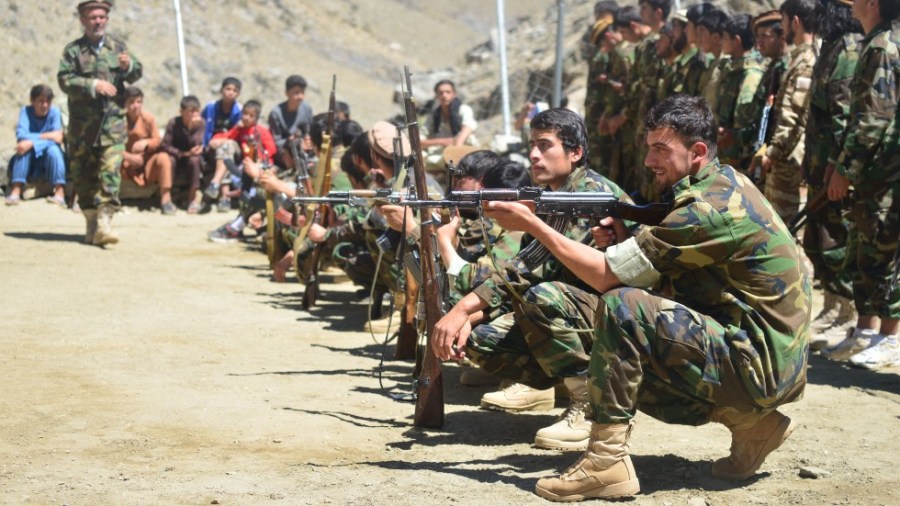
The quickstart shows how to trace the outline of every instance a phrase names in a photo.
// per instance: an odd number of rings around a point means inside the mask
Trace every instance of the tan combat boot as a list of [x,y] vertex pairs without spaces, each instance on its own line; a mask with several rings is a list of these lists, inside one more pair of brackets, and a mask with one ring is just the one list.
[[111,221],[115,211],[114,207],[107,205],[101,205],[97,211],[97,228],[93,238],[93,244],[99,246],[104,246],[110,244],[116,244],[119,240],[118,236],[114,233],[111,227]]
[[576,462],[557,477],[543,478],[538,481],[535,488],[536,494],[548,500],[563,502],[577,501],[589,498],[615,498],[636,495],[640,490],[639,482],[630,459],[628,441],[633,426],[632,422],[621,424],[592,424],[588,448]]
[[590,419],[590,407],[588,401],[588,376],[577,376],[564,378],[564,382],[569,392],[570,404],[557,422],[550,426],[540,429],[535,436],[535,446],[547,449],[572,450],[586,450],[589,442],[592,423]]
[[711,413],[711,420],[726,425],[732,433],[732,443],[729,456],[713,462],[711,470],[712,475],[718,478],[733,480],[743,480],[753,476],[762,464],[767,455],[779,447],[791,434],[795,428],[795,423],[788,417],[777,411],[767,413],[749,412],[741,412],[733,408],[719,407]]
[[84,241],[85,244],[89,245],[93,245],[94,238],[98,227],[98,211],[95,209],[85,209],[82,213],[86,221],[86,231]]
[[510,383],[506,382],[501,384],[501,389],[495,392],[490,392],[483,395],[480,402],[481,408],[515,412],[532,410],[543,411],[553,409],[555,401],[554,389],[552,387],[544,390],[537,390],[520,383]]

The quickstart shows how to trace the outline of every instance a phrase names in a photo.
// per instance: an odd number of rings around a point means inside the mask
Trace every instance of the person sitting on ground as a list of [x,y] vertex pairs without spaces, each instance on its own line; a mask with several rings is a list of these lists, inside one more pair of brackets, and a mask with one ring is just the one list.
[[202,156],[205,123],[200,114],[200,104],[198,98],[190,94],[182,99],[180,105],[180,115],[170,119],[167,125],[160,149],[168,154],[174,173],[187,171],[189,175],[189,187],[187,213],[192,214],[198,214],[202,208],[202,193],[199,191],[204,164]]
[[53,194],[47,198],[48,202],[66,207],[65,195],[66,169],[62,148],[63,134],[60,109],[52,105],[53,91],[48,85],[40,84],[33,87],[30,92],[31,105],[22,107],[16,129],[17,144],[16,152],[11,161],[11,190],[6,199],[6,205],[15,205],[21,201],[23,188],[27,182],[38,177],[46,178],[53,186]]
[[[241,121],[242,115],[242,106],[237,100],[240,94],[242,85],[241,81],[234,77],[226,77],[222,82],[219,100],[210,102],[203,108],[202,115],[206,125],[203,140],[207,168],[216,169],[219,161],[228,158],[234,161],[238,155],[239,150],[237,144],[231,142],[217,143],[216,147],[209,145],[214,136],[226,133]],[[230,199],[219,199],[221,212],[225,212],[230,209]],[[209,198],[214,199],[219,197],[218,192],[210,191]]]
[[171,199],[172,179],[172,165],[169,156],[160,150],[161,140],[155,117],[143,109],[143,91],[133,86],[125,89],[125,102],[127,125],[127,136],[121,169],[122,176],[131,179],[137,186],[158,183],[160,196],[160,207],[163,215],[175,215],[176,208]]
[[434,175],[441,184],[445,183],[444,165],[442,155],[443,149],[448,146],[477,145],[477,141],[473,135],[478,126],[472,107],[462,103],[458,97],[454,83],[449,80],[441,80],[434,87],[435,98],[434,107],[427,119],[422,133],[426,136],[421,140],[421,146],[427,153],[426,160],[426,170]]
[[[229,172],[233,181],[249,192],[253,190],[252,186],[271,165],[272,157],[276,151],[274,140],[268,129],[257,123],[263,106],[259,101],[250,100],[243,107],[241,121],[225,134],[218,134],[209,142],[213,150],[231,143],[238,148],[241,156],[240,164],[234,164],[229,152],[224,159],[217,159],[217,164],[213,179],[206,191],[207,196],[221,192],[219,204],[219,212],[230,209],[230,197],[225,191],[225,183],[219,184]],[[208,238],[215,242],[232,242],[241,238],[243,229],[250,215],[250,209],[242,209],[237,218],[209,233]]]
[[289,143],[296,142],[298,150],[311,150],[307,137],[313,117],[312,107],[304,100],[307,81],[300,75],[291,75],[286,79],[285,90],[287,100],[279,104],[272,109],[268,117],[269,128],[274,138],[278,151],[274,158],[276,164],[283,169],[293,169],[295,162],[292,156],[292,149]]
[[[590,231],[600,251],[560,235],[519,202],[492,202],[485,213],[505,228],[525,231],[546,246],[554,256],[602,295],[597,310],[589,368],[585,372],[592,425],[587,451],[558,477],[539,479],[535,492],[548,500],[564,501],[637,495],[640,485],[629,455],[629,441],[637,409],[668,424],[700,425],[713,421],[724,424],[732,433],[731,455],[712,463],[712,476],[732,481],[751,478],[769,455],[789,437],[796,425],[777,408],[800,399],[805,388],[812,285],[798,246],[775,210],[750,180],[732,167],[719,164],[716,155],[717,128],[709,105],[701,98],[677,94],[653,106],[645,119],[649,150],[644,163],[654,174],[659,191],[673,191],[673,208],[658,226],[646,226],[632,236],[618,220],[608,217]],[[470,328],[467,319],[451,318],[436,327],[431,344],[441,359],[455,358],[465,347]]]

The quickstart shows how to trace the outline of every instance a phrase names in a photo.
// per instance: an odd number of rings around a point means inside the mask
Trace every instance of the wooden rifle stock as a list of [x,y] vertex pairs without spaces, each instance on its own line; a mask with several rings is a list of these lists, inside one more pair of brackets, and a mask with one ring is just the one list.
[[[336,104],[335,92],[336,82],[336,76],[333,76],[332,88],[329,101],[329,110],[326,131],[323,137],[323,154],[324,160],[319,163],[317,178],[322,181],[319,194],[321,196],[327,195],[331,189],[331,175],[332,145],[334,129]],[[306,310],[315,305],[318,294],[318,270],[325,244],[321,243],[314,247],[311,255],[302,305],[303,309]],[[327,203],[323,203],[318,206],[315,216],[314,221],[325,228],[329,227],[329,218],[330,208]]]
[[[425,320],[424,331],[426,346],[420,353],[421,363],[416,385],[416,403],[413,426],[431,428],[442,428],[444,421],[443,382],[441,365],[434,351],[431,339],[435,325],[443,315],[442,291],[439,284],[438,275],[436,239],[436,228],[429,209],[419,209],[422,284],[420,301],[424,303]],[[426,178],[419,131],[416,106],[413,98],[409,68],[405,66],[404,108],[413,160],[416,194],[422,198],[428,194]]]

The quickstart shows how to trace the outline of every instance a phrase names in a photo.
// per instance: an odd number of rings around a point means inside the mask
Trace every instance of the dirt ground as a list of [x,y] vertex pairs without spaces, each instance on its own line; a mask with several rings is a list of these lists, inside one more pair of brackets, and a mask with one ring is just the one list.
[[[532,448],[533,433],[561,411],[516,415],[482,411],[476,405],[485,388],[458,387],[459,367],[445,366],[446,424],[442,431],[411,428],[412,404],[391,400],[382,391],[375,373],[385,349],[360,329],[366,313],[350,284],[325,284],[319,306],[308,313],[300,309],[301,286],[270,282],[263,255],[248,246],[209,243],[204,233],[224,221],[223,214],[165,216],[132,208],[114,220],[123,242],[108,252],[81,244],[83,217],[38,201],[0,209],[0,349],[0,413],[0,502],[7,504],[127,505],[136,504],[344,504],[357,505],[484,504],[546,504],[532,493],[535,479],[568,466],[578,455]],[[709,462],[727,453],[730,439],[724,427],[713,424],[697,428],[664,425],[640,414],[632,442],[643,493],[630,503],[640,505],[825,504],[900,505],[897,468],[900,460],[900,369],[871,373],[813,358],[806,398],[783,409],[800,423],[797,432],[766,462],[757,478],[741,485],[713,479],[708,475]],[[389,349],[383,383],[398,392],[407,387],[411,363],[392,361]],[[800,469],[818,468],[819,479],[801,478]]]

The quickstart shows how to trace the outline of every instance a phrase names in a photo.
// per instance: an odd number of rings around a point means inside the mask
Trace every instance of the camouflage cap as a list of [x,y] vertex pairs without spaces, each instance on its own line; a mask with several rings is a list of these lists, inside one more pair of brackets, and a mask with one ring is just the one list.
[[756,30],[760,25],[767,24],[774,22],[780,22],[782,18],[780,11],[776,10],[773,10],[762,13],[753,19],[753,29]]
[[98,8],[104,9],[108,12],[113,6],[113,0],[85,0],[87,1],[82,1],[77,4],[77,12],[81,14],[86,11]]
[[[380,121],[375,123],[369,131],[368,136],[372,149],[381,156],[387,158],[391,158],[394,152],[393,141],[397,136],[398,131],[397,127],[390,123],[385,121]],[[406,131],[401,130],[401,150],[407,156],[411,154],[411,148]]]

